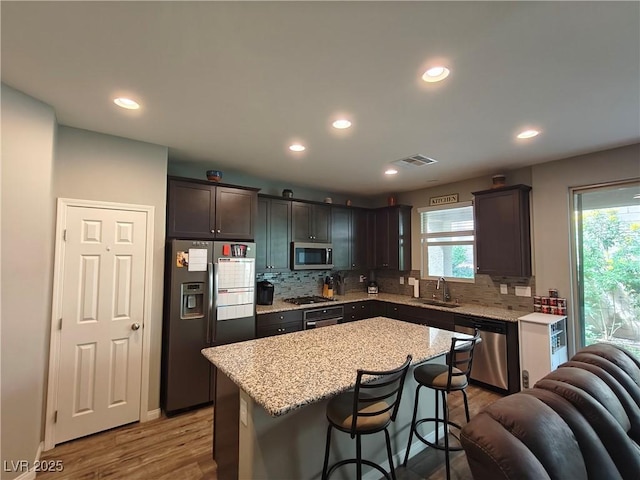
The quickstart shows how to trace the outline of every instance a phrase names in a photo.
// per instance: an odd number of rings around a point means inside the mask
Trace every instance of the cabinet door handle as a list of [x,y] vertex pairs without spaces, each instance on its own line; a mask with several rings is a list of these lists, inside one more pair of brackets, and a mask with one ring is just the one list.
[[219,229],[218,228],[217,233],[221,233],[221,230]]
[[211,230],[211,233],[215,233],[215,230]]

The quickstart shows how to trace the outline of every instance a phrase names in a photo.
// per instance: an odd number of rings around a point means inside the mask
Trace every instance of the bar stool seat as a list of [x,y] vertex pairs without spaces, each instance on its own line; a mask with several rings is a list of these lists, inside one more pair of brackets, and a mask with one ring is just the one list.
[[[387,427],[395,420],[401,399],[404,382],[412,358],[409,354],[404,364],[397,368],[386,371],[376,371],[358,370],[355,388],[351,391],[345,392],[334,397],[328,402],[326,413],[328,422],[325,455],[322,475],[322,479],[326,480],[336,469],[348,464],[356,464],[357,479],[362,477],[362,464],[371,466],[383,474],[385,478],[396,480],[389,435]],[[361,436],[376,433],[384,430],[385,435],[387,454],[390,467],[390,475],[379,465],[369,460],[362,459],[361,444]],[[347,433],[356,440],[356,458],[341,460],[329,468],[329,457],[332,428]]]
[[[414,377],[417,382],[425,386],[430,386],[442,388],[446,388],[449,379],[448,372],[449,366],[440,364],[426,364],[416,368],[414,372]],[[466,375],[462,375],[462,371],[454,367],[452,370],[453,374],[458,374],[450,380],[452,389],[459,390],[466,388],[468,384],[468,381]]]
[[[347,431],[351,428],[353,421],[353,392],[346,392],[333,398],[329,403],[327,407],[327,418],[333,425]],[[391,422],[391,415],[388,410],[389,406],[386,402],[380,401],[368,405],[360,410],[360,414],[370,412],[376,414],[371,416],[358,416],[356,422],[356,430],[362,432],[379,431]],[[361,394],[361,398],[371,398],[371,396]]]
[[[468,385],[468,378],[471,370],[475,346],[480,339],[477,329],[473,337],[465,338],[453,337],[446,365],[429,363],[417,366],[414,370],[414,377],[417,383],[414,407],[408,444],[403,464],[405,467],[409,457],[412,440],[414,435],[423,443],[433,448],[445,451],[446,473],[446,478],[450,479],[450,467],[449,452],[462,450],[462,447],[453,446],[449,444],[449,426],[461,429],[461,426],[449,419],[447,398],[448,394],[454,391],[461,391],[463,395],[466,418],[468,423],[470,417],[467,397],[465,389]],[[433,388],[435,395],[435,417],[417,419],[417,411],[419,403],[419,395],[421,387]],[[431,442],[418,432],[418,427],[425,423],[433,423],[435,427],[435,442]],[[444,446],[439,441],[439,429],[444,427]],[[443,419],[439,415],[439,410],[440,396],[443,404]]]

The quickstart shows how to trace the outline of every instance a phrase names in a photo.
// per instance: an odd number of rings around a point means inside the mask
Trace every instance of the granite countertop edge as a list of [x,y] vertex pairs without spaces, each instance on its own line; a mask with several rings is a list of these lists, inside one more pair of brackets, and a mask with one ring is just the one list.
[[[305,406],[333,396],[354,386],[357,368],[384,370],[395,367],[410,352],[412,356],[412,366],[448,352],[451,337],[455,335],[465,335],[381,317],[338,325],[324,329],[318,329],[259,339],[203,349],[202,354],[233,382],[244,391],[272,417],[278,417]],[[365,345],[353,340],[363,332],[371,340]],[[377,335],[382,330],[386,335]],[[298,390],[301,381],[303,388]]]
[[376,300],[434,310],[447,311],[457,314],[461,314],[516,323],[518,322],[518,318],[533,312],[529,311],[511,310],[499,307],[492,307],[475,304],[462,303],[457,307],[452,308],[426,304],[421,302],[425,298],[416,298],[398,294],[381,293],[377,294],[368,294],[364,292],[356,292],[338,296],[335,296],[333,301],[324,303],[301,305],[297,305],[286,302],[282,300],[274,300],[273,305],[256,305],[256,314],[263,314],[306,309],[323,306],[338,305],[347,303],[371,300]]

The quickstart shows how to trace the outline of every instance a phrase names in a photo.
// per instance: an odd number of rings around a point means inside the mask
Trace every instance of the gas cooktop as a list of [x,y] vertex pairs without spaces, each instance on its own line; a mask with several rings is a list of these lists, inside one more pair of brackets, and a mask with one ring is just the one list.
[[290,303],[298,305],[321,303],[334,301],[334,299],[330,299],[325,297],[319,296],[302,296],[304,297],[299,297],[284,299],[284,301]]

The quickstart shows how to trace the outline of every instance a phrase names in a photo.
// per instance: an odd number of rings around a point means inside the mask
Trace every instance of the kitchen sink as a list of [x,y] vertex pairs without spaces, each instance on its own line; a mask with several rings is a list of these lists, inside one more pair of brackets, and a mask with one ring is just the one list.
[[417,299],[416,302],[428,305],[430,305],[449,308],[457,308],[461,306],[458,304],[447,302],[435,300],[423,299]]

